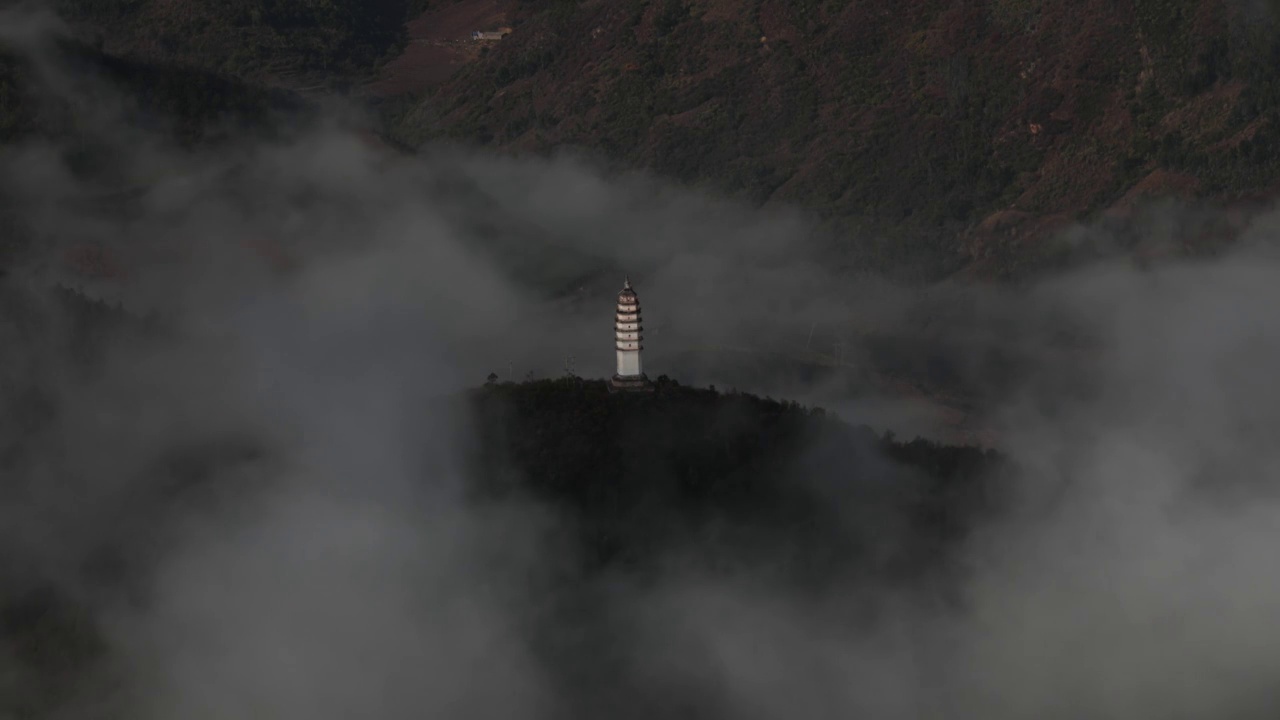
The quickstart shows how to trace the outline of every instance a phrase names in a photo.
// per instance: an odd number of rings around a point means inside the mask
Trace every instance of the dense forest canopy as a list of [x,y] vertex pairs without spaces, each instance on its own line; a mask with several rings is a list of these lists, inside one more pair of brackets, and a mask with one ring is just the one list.
[[[772,561],[776,552],[785,555],[786,572],[841,576],[848,567],[868,562],[867,571],[909,574],[937,568],[962,542],[964,529],[992,495],[999,458],[990,450],[941,446],[924,440],[902,443],[791,403],[688,387],[662,377],[655,396],[610,393],[605,382],[570,378],[515,384],[492,384],[476,392],[477,478],[488,493],[522,492],[568,506],[581,524],[588,557],[606,565],[612,557],[649,560],[680,545],[728,564]],[[836,508],[855,508],[864,522],[849,524]],[[703,546],[714,533],[723,547]]]
[[[405,112],[392,129],[413,144],[444,135],[522,152],[575,144],[616,160],[758,203],[799,204],[824,217],[835,236],[832,261],[918,279],[941,278],[967,266],[987,277],[1024,278],[1090,254],[1053,237],[1066,223],[1113,209],[1126,212],[1136,200],[1171,196],[1227,202],[1275,190],[1280,94],[1273,69],[1280,54],[1280,20],[1273,3],[1224,0],[1142,0],[1127,3],[988,0],[960,3],[886,1],[781,3],[753,0],[730,8],[716,0],[516,3],[512,12],[518,31]],[[1208,241],[1198,237],[1189,248],[1198,253]]]

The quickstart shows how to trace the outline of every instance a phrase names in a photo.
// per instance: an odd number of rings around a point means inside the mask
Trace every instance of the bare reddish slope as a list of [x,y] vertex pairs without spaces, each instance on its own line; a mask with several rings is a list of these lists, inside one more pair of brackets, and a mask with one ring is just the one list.
[[482,45],[471,39],[471,32],[495,29],[505,24],[508,18],[509,0],[461,0],[453,3],[439,4],[407,24],[409,39],[404,52],[384,67],[376,81],[365,88],[365,92],[376,97],[383,97],[420,93],[439,86],[451,77],[462,65],[479,58]]

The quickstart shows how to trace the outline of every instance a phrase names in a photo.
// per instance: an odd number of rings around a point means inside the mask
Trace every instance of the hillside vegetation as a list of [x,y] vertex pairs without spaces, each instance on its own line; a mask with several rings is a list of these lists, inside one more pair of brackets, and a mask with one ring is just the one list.
[[836,253],[850,264],[886,269],[918,268],[917,277],[936,277],[975,261],[990,274],[1013,274],[1062,261],[1065,248],[1049,245],[1046,232],[1111,206],[1126,209],[1140,196],[1169,194],[1229,201],[1271,189],[1280,166],[1280,27],[1273,7],[1225,0],[1136,0],[1124,3],[1056,0],[974,0],[967,2],[875,0],[744,0],[532,0],[512,4],[514,33],[401,118],[396,132],[411,143],[443,135],[512,150],[546,151],[566,143],[597,150],[609,158],[736,194],[754,202],[792,202],[817,210],[838,230],[861,235]]
[[996,507],[998,472],[1004,464],[996,453],[972,447],[946,447],[920,439],[906,444],[790,402],[688,387],[662,377],[654,395],[612,394],[604,382],[572,378],[488,385],[473,394],[478,440],[473,471],[479,498],[527,495],[561,508],[577,527],[576,553],[591,567],[614,565],[650,567],[674,553],[718,569],[770,567],[794,579],[821,583],[823,578],[863,574],[885,580],[914,582],[947,571],[971,525]]
[[[1091,251],[1054,240],[1054,232],[1079,218],[1123,220],[1142,199],[1168,195],[1231,204],[1271,197],[1280,167],[1280,19],[1274,3],[1225,0],[1135,0],[1125,3],[1054,0],[891,1],[805,0],[512,0],[503,12],[515,33],[477,53],[421,98],[380,100],[390,139],[412,146],[444,137],[513,152],[550,152],[565,145],[584,148],[622,166],[640,167],[757,203],[793,203],[817,212],[833,235],[828,262],[928,281],[964,269],[983,277],[1018,277],[1059,266]],[[354,87],[406,45],[405,19],[428,8],[441,19],[477,0],[236,0],[224,3],[148,0],[60,0],[65,16],[109,55],[227,75],[251,84],[307,89]],[[30,114],[15,113],[10,70],[0,63],[0,137],[31,122]],[[1178,237],[1179,253],[1209,250],[1235,230],[1212,225]]]

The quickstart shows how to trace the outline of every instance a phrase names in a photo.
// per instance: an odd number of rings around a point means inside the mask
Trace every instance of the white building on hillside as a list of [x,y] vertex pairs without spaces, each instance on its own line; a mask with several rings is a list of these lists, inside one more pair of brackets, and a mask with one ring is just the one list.
[[502,27],[495,31],[474,31],[471,36],[473,40],[482,41],[497,41],[502,39],[513,31],[511,27]]

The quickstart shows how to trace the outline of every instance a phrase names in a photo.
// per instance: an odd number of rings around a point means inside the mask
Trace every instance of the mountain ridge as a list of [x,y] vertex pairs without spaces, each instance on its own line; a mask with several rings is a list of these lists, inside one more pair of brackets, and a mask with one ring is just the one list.
[[1051,240],[1056,230],[1106,211],[1122,217],[1143,198],[1169,196],[1226,203],[1275,193],[1278,89],[1268,70],[1277,51],[1274,15],[1219,0],[1140,0],[1133,4],[1042,2],[778,2],[757,0],[739,8],[709,0],[608,3],[589,1],[513,4],[512,35],[457,72],[399,121],[394,133],[414,144],[440,135],[511,151],[545,152],[564,144],[596,149],[607,157],[757,202],[784,202],[810,208],[846,237],[859,236],[838,251],[850,264],[882,270],[924,265],[921,278],[938,278],[966,267],[980,277],[1011,276],[1056,264],[1071,250]]
[[[1061,240],[1060,231],[1079,221],[1102,221],[1123,237],[1135,211],[1151,199],[1172,198],[1248,212],[1280,190],[1280,82],[1271,70],[1280,59],[1280,29],[1274,4],[1228,0],[1138,0],[1123,4],[1034,0],[807,2],[691,0],[443,0],[362,4],[339,0],[210,6],[140,0],[62,0],[62,11],[81,32],[98,37],[108,54],[213,71],[249,83],[309,92],[353,92],[378,108],[385,118],[384,137],[395,147],[449,139],[505,152],[547,154],[569,146],[754,204],[796,204],[821,218],[830,235],[830,263],[926,282],[958,273],[978,279],[1018,278],[1063,266],[1097,251]],[[1213,231],[1176,239],[1164,253],[1195,254],[1231,238],[1239,228],[1229,222]],[[469,36],[480,22],[509,24],[515,31],[500,41],[478,45]]]

